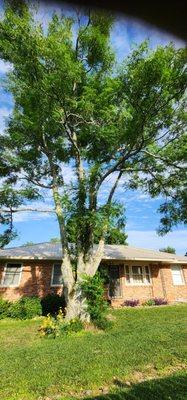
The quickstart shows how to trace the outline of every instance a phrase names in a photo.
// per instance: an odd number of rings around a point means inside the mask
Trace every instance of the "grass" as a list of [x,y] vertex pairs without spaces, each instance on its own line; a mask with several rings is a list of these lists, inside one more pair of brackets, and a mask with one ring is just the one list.
[[[64,400],[88,398],[100,400],[158,400],[182,400],[187,399],[187,384],[185,387],[185,367],[186,355],[185,340],[187,321],[187,306],[183,305],[146,308],[112,310],[112,315],[114,319],[113,326],[108,332],[83,332],[56,339],[39,337],[37,330],[40,323],[39,319],[26,321],[4,320],[0,321],[0,399],[7,400]],[[110,392],[105,394],[101,392]]]

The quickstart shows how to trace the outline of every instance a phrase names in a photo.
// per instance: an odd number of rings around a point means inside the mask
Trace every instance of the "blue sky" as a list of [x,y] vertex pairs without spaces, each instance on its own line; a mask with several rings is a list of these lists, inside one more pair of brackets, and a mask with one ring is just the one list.
[[[187,250],[187,230],[181,225],[176,228],[170,233],[160,238],[156,233],[159,223],[159,215],[157,211],[162,198],[152,199],[146,194],[136,191],[131,191],[125,192],[122,184],[117,191],[116,198],[125,204],[126,210],[126,215],[127,223],[126,228],[128,235],[128,244],[140,247],[156,249],[169,245],[175,247],[178,254],[184,255]],[[116,52],[119,61],[129,54],[134,45],[141,43],[144,39],[149,39],[151,48],[154,48],[159,45],[165,45],[172,41],[177,48],[184,47],[185,43],[178,38],[171,36],[169,33],[161,31],[154,27],[146,24],[144,22],[120,15],[117,15],[112,33],[111,40],[113,47]],[[11,247],[23,244],[28,241],[39,242],[47,241],[52,237],[59,236],[58,227],[55,217],[50,214],[42,213],[28,213],[17,213],[15,219],[15,224],[19,234],[19,237],[11,243]],[[0,90],[0,134],[2,134],[5,126],[6,119],[11,112],[13,104],[12,99],[10,94],[4,92],[2,88]],[[43,25],[45,29],[54,9],[59,13],[61,12],[61,5],[45,5],[45,3],[39,3],[39,8],[36,17]],[[0,60],[0,77],[3,78],[10,67],[9,65]],[[40,201],[36,203],[40,209],[43,207],[51,207],[51,198],[45,196],[45,203]],[[72,171],[70,167],[66,167],[66,175],[69,180],[72,176]],[[66,13],[71,13],[71,8],[65,4],[64,9]],[[102,195],[104,196],[104,191],[107,189],[108,181]]]

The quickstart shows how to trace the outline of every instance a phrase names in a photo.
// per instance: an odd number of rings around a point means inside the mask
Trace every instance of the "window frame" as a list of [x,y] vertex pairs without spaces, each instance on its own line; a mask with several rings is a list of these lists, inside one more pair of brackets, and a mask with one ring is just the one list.
[[53,284],[54,270],[55,265],[60,265],[62,264],[58,262],[54,262],[56,263],[53,263],[52,268],[51,279],[50,286],[53,287],[63,287],[63,283],[59,284]]
[[[130,264],[124,264],[124,268],[125,284],[127,286],[150,286],[152,285],[152,281],[151,270],[150,265],[145,264],[141,265],[140,263],[132,263]],[[142,268],[143,282],[139,282],[135,283],[133,280],[132,266],[133,267],[140,267]],[[148,270],[150,282],[147,282],[145,281],[146,277],[146,268],[147,266]],[[129,283],[127,279],[126,266],[129,268],[129,275],[130,281]]]
[[[173,265],[171,265],[170,270],[171,270],[171,274],[173,286],[184,286],[185,284],[185,279],[184,275],[183,268],[181,265],[175,264]],[[181,280],[183,282],[179,283],[175,283],[173,277],[173,267],[175,267],[179,268]]]
[[[15,288],[19,287],[21,281],[23,268],[23,263],[17,262],[10,261],[12,262],[8,262],[5,264],[2,276],[0,287],[7,288]],[[11,265],[20,264],[20,269],[19,280],[17,284],[15,285],[7,285],[3,282],[5,282],[6,273],[8,269],[8,265],[9,265],[13,264]]]

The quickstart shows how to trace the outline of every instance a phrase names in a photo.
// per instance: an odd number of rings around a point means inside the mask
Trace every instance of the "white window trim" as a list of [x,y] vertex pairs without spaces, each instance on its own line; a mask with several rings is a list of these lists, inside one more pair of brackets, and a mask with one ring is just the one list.
[[63,284],[53,284],[54,269],[54,266],[61,263],[57,262],[55,262],[52,267],[51,281],[50,286],[53,287],[63,287]]
[[[173,286],[184,286],[185,284],[185,280],[184,276],[183,267],[180,265],[174,264],[176,265],[171,265],[171,270],[172,280]],[[172,271],[173,267],[177,267],[180,268],[180,274],[182,281],[181,283],[174,283],[173,275]]]
[[[149,265],[143,265],[137,264],[133,263],[135,264],[126,264],[125,263],[124,268],[125,284],[128,286],[150,286],[152,285],[151,270]],[[132,268],[133,266],[137,266],[142,267],[143,271],[143,278],[144,280],[146,275],[145,268],[146,267],[148,267],[149,273],[150,282],[135,283],[133,280]],[[126,276],[126,266],[130,267],[129,268],[129,272],[130,282],[127,281]]]
[[[6,263],[3,271],[0,287],[9,288],[14,288],[19,287],[21,281],[23,268],[23,264],[15,261],[14,263],[13,261],[11,262]],[[20,273],[18,284],[14,285],[5,285],[4,283],[7,269],[9,264],[20,264],[21,268]]]

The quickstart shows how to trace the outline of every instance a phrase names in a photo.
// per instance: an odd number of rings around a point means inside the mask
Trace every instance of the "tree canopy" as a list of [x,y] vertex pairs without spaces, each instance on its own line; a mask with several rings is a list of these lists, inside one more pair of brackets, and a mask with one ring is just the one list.
[[[11,63],[13,67],[5,83],[7,90],[12,93],[14,100],[14,109],[9,119],[5,133],[0,138],[0,150],[1,177],[3,178],[1,219],[8,218],[2,222],[10,222],[8,236],[12,233],[12,216],[20,204],[41,195],[41,190],[50,192],[54,202],[54,211],[58,221],[64,258],[62,267],[64,286],[68,301],[72,296],[77,303],[77,283],[83,274],[94,275],[102,258],[104,246],[109,230],[110,221],[116,212],[115,195],[119,182],[124,181],[124,200],[126,189],[140,188],[154,197],[160,194],[166,199],[160,209],[162,215],[160,232],[166,232],[180,221],[186,221],[185,195],[186,175],[184,167],[186,152],[185,118],[186,56],[184,48],[176,50],[172,44],[165,47],[160,46],[154,50],[149,49],[149,42],[144,42],[127,57],[120,66],[115,64],[115,56],[110,43],[110,34],[113,22],[113,16],[99,11],[78,12],[72,17],[53,15],[46,32],[34,19],[30,8],[23,1],[17,3],[16,8],[10,3],[6,5],[4,14],[0,22],[0,58]],[[70,248],[68,238],[70,214],[75,220],[74,239],[74,249]],[[64,165],[71,166],[74,172],[73,179],[67,182],[64,170]],[[7,190],[15,193],[15,201],[6,199]],[[94,240],[97,234],[98,250],[93,252]],[[104,194],[100,202],[100,195],[103,190]]]
[[167,246],[167,247],[159,249],[160,252],[164,252],[172,254],[175,254],[176,252],[175,248],[171,247],[172,246]]

